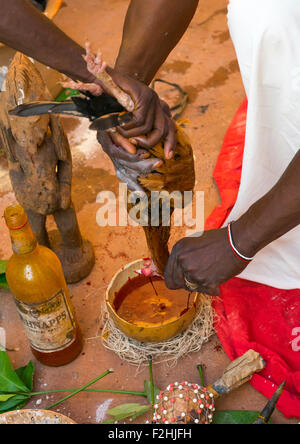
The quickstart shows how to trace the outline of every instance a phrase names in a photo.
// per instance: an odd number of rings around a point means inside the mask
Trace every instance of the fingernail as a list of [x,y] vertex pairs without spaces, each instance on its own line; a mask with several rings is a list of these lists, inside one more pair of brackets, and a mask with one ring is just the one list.
[[141,155],[141,158],[144,159],[148,159],[150,157],[150,153],[145,153]]
[[154,166],[154,168],[158,168],[162,166],[164,164],[162,163],[164,162],[161,161],[157,162]]
[[136,139],[132,138],[131,139],[130,137],[129,142],[135,145],[137,145],[137,143],[138,143]]

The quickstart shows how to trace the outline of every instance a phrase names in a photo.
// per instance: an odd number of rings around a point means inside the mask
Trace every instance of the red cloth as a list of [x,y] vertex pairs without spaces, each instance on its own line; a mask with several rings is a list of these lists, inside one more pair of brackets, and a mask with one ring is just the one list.
[[[214,300],[214,307],[217,315],[215,325],[216,331],[227,355],[233,360],[240,356],[248,350],[253,349],[261,354],[267,364],[265,370],[253,377],[250,384],[269,399],[281,383],[287,379],[287,385],[278,405],[278,409],[288,418],[300,418],[300,290],[281,290],[238,278],[234,278],[221,286],[221,297]],[[222,199],[222,204],[216,208],[206,222],[206,229],[218,228],[223,225],[236,201],[240,184],[245,137],[247,106],[247,99],[240,108],[227,132],[214,173],[214,177]]]

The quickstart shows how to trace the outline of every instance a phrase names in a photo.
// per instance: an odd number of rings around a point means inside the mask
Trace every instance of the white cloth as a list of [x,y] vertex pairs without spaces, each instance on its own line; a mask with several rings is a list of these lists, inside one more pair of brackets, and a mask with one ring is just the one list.
[[[228,22],[231,35],[236,51],[247,96],[249,100],[246,134],[245,149],[240,190],[236,204],[226,223],[237,219],[248,210],[250,206],[268,192],[277,182],[300,147],[300,0],[230,0],[228,10]],[[283,289],[291,289],[300,288],[300,226],[293,230],[258,253],[255,259],[239,277]]]

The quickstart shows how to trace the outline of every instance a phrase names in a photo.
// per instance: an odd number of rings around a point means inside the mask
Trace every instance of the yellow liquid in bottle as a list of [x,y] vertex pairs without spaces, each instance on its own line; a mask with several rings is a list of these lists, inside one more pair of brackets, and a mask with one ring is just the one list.
[[14,296],[19,313],[24,325],[26,334],[31,344],[31,348],[33,353],[39,361],[48,366],[59,366],[69,363],[77,357],[82,349],[82,337],[76,319],[70,296],[59,259],[51,250],[38,244],[27,221],[27,217],[21,206],[17,205],[6,209],[5,218],[10,231],[14,253],[8,263],[6,273],[7,281]]

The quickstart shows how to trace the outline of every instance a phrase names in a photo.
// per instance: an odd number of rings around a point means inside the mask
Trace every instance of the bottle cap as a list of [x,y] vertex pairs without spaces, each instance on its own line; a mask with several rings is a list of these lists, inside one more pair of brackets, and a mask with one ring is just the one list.
[[7,225],[9,229],[14,231],[19,230],[23,228],[27,225],[28,221],[27,215],[26,214],[22,206],[21,206],[17,204],[7,207],[4,213],[4,217]]

